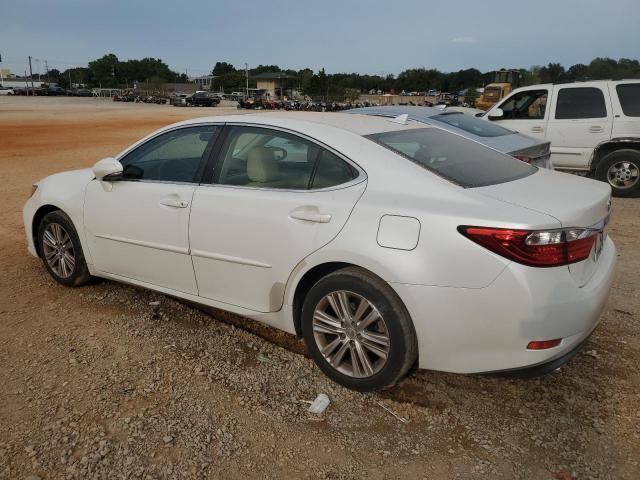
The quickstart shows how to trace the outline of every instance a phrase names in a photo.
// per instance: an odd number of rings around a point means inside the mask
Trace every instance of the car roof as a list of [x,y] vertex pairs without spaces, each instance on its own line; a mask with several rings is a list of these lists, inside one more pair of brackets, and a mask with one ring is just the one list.
[[347,110],[346,113],[357,113],[387,115],[396,114],[394,115],[408,114],[414,118],[429,118],[443,113],[446,109],[423,106],[374,106],[370,107],[364,107]]
[[341,113],[327,112],[286,112],[271,112],[204,117],[196,118],[184,121],[181,125],[204,123],[241,123],[288,128],[292,130],[313,130],[314,125],[320,125],[332,127],[347,131],[362,136],[379,133],[420,128],[429,128],[429,126],[409,119],[405,124],[393,121],[393,119],[362,114],[345,115]]

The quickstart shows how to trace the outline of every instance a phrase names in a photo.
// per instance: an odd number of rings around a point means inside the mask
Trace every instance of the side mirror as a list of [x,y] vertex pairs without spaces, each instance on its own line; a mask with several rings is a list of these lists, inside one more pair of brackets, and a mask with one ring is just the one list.
[[122,175],[123,167],[121,163],[113,158],[109,157],[99,161],[95,163],[92,170],[97,180],[102,181],[107,181],[112,180]]
[[497,107],[497,108],[492,109],[488,115],[489,120],[496,120],[501,118],[504,116],[504,112],[501,108]]

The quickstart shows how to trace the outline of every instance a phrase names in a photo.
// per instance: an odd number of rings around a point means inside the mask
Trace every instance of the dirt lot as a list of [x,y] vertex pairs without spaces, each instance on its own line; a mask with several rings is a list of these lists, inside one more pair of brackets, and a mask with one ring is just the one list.
[[[75,290],[54,284],[39,261],[27,255],[20,211],[34,181],[57,171],[89,166],[102,157],[111,155],[157,127],[192,116],[222,113],[223,109],[180,109],[168,106],[121,104],[91,99],[0,97],[0,422],[0,479],[98,478],[374,478],[521,478],[525,479],[640,478],[639,342],[640,300],[640,201],[615,199],[611,234],[620,251],[613,289],[601,323],[587,348],[559,372],[537,380],[513,380],[420,372],[382,395],[358,394],[332,384],[304,357],[221,321],[222,314],[208,315],[160,295],[105,281]],[[318,392],[326,392],[333,402],[322,419],[311,418],[305,409]],[[383,406],[407,421],[394,417]]]

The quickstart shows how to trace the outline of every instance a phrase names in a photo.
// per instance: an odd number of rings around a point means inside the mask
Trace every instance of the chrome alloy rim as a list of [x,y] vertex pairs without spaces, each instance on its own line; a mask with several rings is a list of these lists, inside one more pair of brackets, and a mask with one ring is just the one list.
[[320,300],[315,309],[312,324],[315,342],[324,358],[330,365],[341,373],[351,377],[362,378],[369,377],[379,372],[385,364],[389,354],[390,344],[388,329],[382,316],[372,303],[360,295],[347,291],[335,291],[328,294]]
[[59,223],[50,223],[45,229],[43,235],[43,251],[45,260],[56,275],[62,278],[67,278],[71,276],[75,267],[75,254],[72,240],[67,231]]
[[607,173],[608,180],[611,186],[623,189],[632,187],[637,183],[640,176],[640,169],[634,163],[627,161],[619,161],[610,167]]

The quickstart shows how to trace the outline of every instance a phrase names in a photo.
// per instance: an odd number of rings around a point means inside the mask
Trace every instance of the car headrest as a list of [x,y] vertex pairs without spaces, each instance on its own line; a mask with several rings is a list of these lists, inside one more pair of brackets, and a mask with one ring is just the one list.
[[256,146],[249,151],[247,159],[247,174],[251,182],[257,182],[264,183],[273,181],[277,179],[278,171],[278,164],[274,157],[273,152],[267,148],[260,146]]

